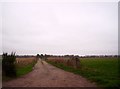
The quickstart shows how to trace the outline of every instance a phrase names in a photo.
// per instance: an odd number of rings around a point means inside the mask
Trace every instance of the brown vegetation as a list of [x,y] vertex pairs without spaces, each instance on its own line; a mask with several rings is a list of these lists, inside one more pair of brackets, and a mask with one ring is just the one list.
[[37,61],[38,59],[35,57],[29,57],[27,58],[16,58],[16,65],[19,66],[25,66],[32,63]]
[[75,57],[49,57],[48,56],[47,61],[49,61],[57,63],[61,63],[67,66],[70,66],[74,68],[80,68],[80,62],[79,58]]

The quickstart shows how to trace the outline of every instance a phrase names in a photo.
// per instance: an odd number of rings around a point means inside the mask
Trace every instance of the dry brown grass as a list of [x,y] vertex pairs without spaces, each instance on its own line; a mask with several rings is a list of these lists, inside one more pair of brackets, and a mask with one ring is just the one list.
[[30,57],[26,58],[16,58],[16,65],[19,66],[25,66],[32,63],[37,61],[36,57]]
[[75,58],[74,56],[73,58],[67,57],[50,57],[48,58],[47,59],[47,60],[53,62],[57,64],[57,63],[61,63],[67,66],[70,66],[75,68],[79,68],[80,66],[80,60]]

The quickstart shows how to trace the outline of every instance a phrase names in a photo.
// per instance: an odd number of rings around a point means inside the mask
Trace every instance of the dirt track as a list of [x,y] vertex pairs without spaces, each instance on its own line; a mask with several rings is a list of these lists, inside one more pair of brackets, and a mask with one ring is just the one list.
[[67,72],[58,68],[55,67],[49,64],[44,61],[39,60],[35,66],[33,71],[28,74],[25,75],[21,77],[14,80],[13,80],[6,82],[3,83],[3,87],[96,87],[96,85],[95,84],[90,82],[84,78],[78,75],[72,74],[74,73]]

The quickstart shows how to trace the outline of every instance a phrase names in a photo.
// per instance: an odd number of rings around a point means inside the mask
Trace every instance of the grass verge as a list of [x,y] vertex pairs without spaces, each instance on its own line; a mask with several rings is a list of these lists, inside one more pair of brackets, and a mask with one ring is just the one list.
[[47,62],[53,65],[66,71],[68,71],[76,74],[81,75],[84,77],[85,77],[93,82],[95,82],[99,85],[98,86],[107,88],[110,87],[119,87],[120,81],[118,70],[118,62],[117,58],[83,58],[85,59],[81,59],[81,68],[79,69],[75,69],[71,67],[67,66],[64,65],[59,63],[60,64],[53,63],[55,62],[47,61]]
[[19,77],[28,73],[31,72],[36,62],[34,62],[25,66],[19,67],[16,68],[16,72],[18,78]]

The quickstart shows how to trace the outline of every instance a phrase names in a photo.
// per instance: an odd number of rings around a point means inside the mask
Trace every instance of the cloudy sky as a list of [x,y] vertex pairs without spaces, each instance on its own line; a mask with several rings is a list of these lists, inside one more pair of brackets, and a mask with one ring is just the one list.
[[98,54],[102,55],[103,54],[118,54],[118,3],[116,2],[78,2],[80,3],[75,2],[71,3],[67,2],[63,3],[58,3],[54,2],[52,3],[46,2],[42,3],[32,2],[3,2],[2,5],[2,49],[1,53],[4,52],[9,52],[9,53],[13,51],[17,54],[35,54],[39,53],[54,54],[74,54],[83,55]]

